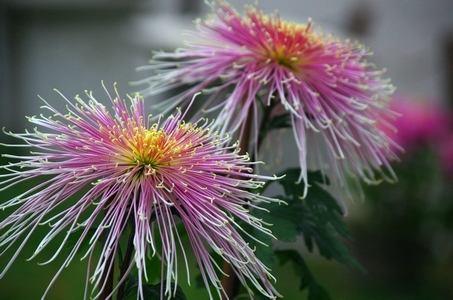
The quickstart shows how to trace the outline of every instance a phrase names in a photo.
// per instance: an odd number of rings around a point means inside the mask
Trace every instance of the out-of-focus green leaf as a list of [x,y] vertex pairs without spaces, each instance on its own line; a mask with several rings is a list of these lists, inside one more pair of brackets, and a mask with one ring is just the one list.
[[[161,300],[161,295],[162,291],[164,291],[166,283],[164,280],[163,282],[156,284],[145,284],[142,286],[143,294],[143,298],[146,300]],[[133,276],[134,275],[129,275],[126,280],[125,284],[126,286],[125,291],[125,295],[124,300],[136,300],[137,298],[139,284],[138,279]],[[168,299],[166,294],[164,299],[179,300],[187,300],[187,299],[182,290],[179,286],[175,286],[172,282],[171,287],[171,292],[172,296]]]
[[[343,220],[342,209],[335,199],[326,191],[322,185],[328,184],[328,180],[319,172],[308,172],[308,179],[309,188],[306,197],[302,199],[304,188],[304,182],[298,182],[300,172],[300,168],[291,168],[282,173],[287,175],[277,181],[283,188],[286,195],[279,198],[287,202],[288,205],[279,205],[274,203],[270,203],[263,205],[269,212],[270,217],[262,216],[264,220],[273,220],[276,228],[279,227],[278,219],[285,218],[281,223],[283,228],[291,228],[283,235],[277,230],[276,238],[283,238],[283,240],[291,240],[291,235],[297,235],[302,234],[305,242],[309,250],[312,251],[317,247],[321,255],[329,259],[334,259],[349,266],[364,270],[361,266],[351,255],[348,248],[343,239],[352,239],[350,232]],[[292,223],[293,227],[289,226],[288,223]]]
[[[287,218],[287,209],[286,204],[275,204],[273,205],[262,205],[266,208],[272,207],[272,211],[255,210],[253,214],[257,217],[263,220],[267,223],[270,224],[269,229],[271,229],[273,235],[279,240],[285,242],[296,242],[297,231],[296,227],[293,221]],[[262,237],[261,240],[268,235],[262,233],[255,229],[255,237]]]
[[303,289],[308,288],[308,300],[327,300],[331,299],[327,291],[316,281],[302,257],[297,251],[293,250],[276,250],[275,254],[280,264],[283,265],[289,262],[291,263],[296,273],[300,278],[300,290],[305,290]]

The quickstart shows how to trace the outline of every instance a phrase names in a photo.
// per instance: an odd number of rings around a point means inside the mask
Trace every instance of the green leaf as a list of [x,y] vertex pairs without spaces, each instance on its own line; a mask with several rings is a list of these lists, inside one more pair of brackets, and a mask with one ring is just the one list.
[[[286,195],[279,198],[287,202],[288,205],[280,205],[273,203],[269,203],[262,206],[271,212],[269,217],[261,216],[265,220],[274,220],[274,228],[280,228],[280,221],[286,232],[281,233],[278,229],[275,233],[277,238],[282,238],[289,241],[297,235],[302,234],[307,248],[312,252],[317,247],[321,255],[329,259],[334,259],[351,267],[357,268],[363,271],[362,266],[350,255],[349,250],[343,239],[352,239],[351,235],[348,228],[343,219],[341,207],[333,197],[324,189],[323,185],[328,184],[328,179],[323,176],[321,172],[308,172],[308,183],[310,186],[305,199],[301,199],[304,189],[304,182],[298,182],[300,172],[300,168],[293,168],[287,170],[278,176],[287,175],[277,181],[283,188]],[[292,227],[287,223],[292,223]]]
[[[261,206],[267,210],[262,210],[256,209],[253,211],[253,215],[263,220],[265,223],[270,224],[269,229],[271,229],[273,235],[279,240],[285,242],[296,242],[297,230],[295,224],[291,220],[287,218],[287,209],[286,204],[280,204],[268,205],[266,204]],[[257,235],[262,236],[269,236],[255,229],[253,236],[258,237]]]
[[[267,234],[257,229],[246,222],[240,221],[238,223],[244,231],[248,233],[248,234],[243,233],[242,231],[238,231],[246,242],[247,242],[249,247],[254,250],[254,253],[257,258],[263,262],[266,266],[271,267],[275,264],[274,253],[272,246],[274,238]],[[255,211],[254,209],[252,215],[255,215]],[[265,221],[267,222],[267,218]],[[261,213],[261,211],[258,212]]]
[[[164,281],[157,284],[145,284],[142,286],[143,294],[143,298],[146,300],[160,300],[161,289],[165,289],[166,282]],[[127,278],[125,284],[126,286],[125,291],[125,295],[124,300],[135,300],[137,299],[139,284],[137,278],[130,274]],[[172,297],[168,298],[165,295],[165,299],[178,300],[187,300],[187,299],[182,290],[179,286],[176,286],[176,290],[173,282],[171,285],[171,290],[173,294]]]
[[285,113],[285,114],[278,115],[269,120],[270,121],[266,123],[266,125],[261,132],[260,130],[260,136],[263,137],[269,132],[276,129],[287,128],[291,127],[291,118],[289,113]]
[[308,287],[308,300],[327,300],[331,299],[327,291],[316,281],[302,257],[297,251],[293,250],[276,250],[275,254],[280,264],[283,265],[289,262],[292,263],[294,269],[296,273],[300,278],[300,285],[299,289],[303,290]]

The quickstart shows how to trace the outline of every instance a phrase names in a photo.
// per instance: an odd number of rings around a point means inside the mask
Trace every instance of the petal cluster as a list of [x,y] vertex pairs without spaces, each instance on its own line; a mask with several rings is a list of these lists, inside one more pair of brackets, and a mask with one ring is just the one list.
[[[33,254],[32,259],[58,235],[65,237],[54,257],[58,255],[74,234],[77,238],[75,244],[54,279],[76,256],[85,240],[90,243],[83,257],[89,257],[89,264],[94,264],[89,279],[93,285],[91,297],[96,298],[105,285],[104,274],[113,267],[111,257],[119,253],[120,237],[128,225],[132,224],[134,253],[128,273],[135,265],[138,269],[139,295],[143,300],[142,283],[147,282],[146,260],[149,255],[159,258],[162,263],[162,282],[166,282],[161,298],[169,298],[176,292],[174,283],[178,280],[178,252],[185,253],[176,225],[182,223],[186,231],[206,286],[216,286],[220,297],[221,291],[218,275],[218,268],[210,254],[211,249],[231,264],[241,282],[246,286],[251,283],[268,298],[275,298],[278,294],[270,282],[272,277],[268,270],[254,254],[244,239],[240,223],[246,223],[267,234],[271,234],[261,221],[250,215],[247,209],[255,208],[258,202],[276,200],[249,192],[272,178],[252,174],[252,164],[247,156],[239,155],[236,145],[229,145],[229,139],[210,131],[210,123],[204,119],[191,124],[183,121],[184,114],[179,110],[168,118],[161,117],[154,125],[145,114],[143,99],[138,95],[125,100],[116,92],[115,98],[109,96],[113,109],[113,114],[89,93],[87,102],[77,96],[74,104],[63,96],[67,103],[67,113],[62,113],[46,102],[44,108],[51,111],[53,117],[30,117],[29,121],[37,126],[34,131],[21,134],[6,133],[13,137],[22,140],[23,144],[6,146],[33,147],[33,151],[27,156],[6,154],[2,156],[19,161],[1,167],[8,172],[0,176],[0,190],[11,189],[22,181],[38,179],[40,183],[19,195],[0,204],[0,209],[15,207],[15,211],[0,222],[0,246],[6,249],[16,246],[15,254],[0,275],[2,277],[20,252],[37,226],[44,225],[49,226],[48,232]],[[100,245],[102,241],[101,253],[97,258],[95,248]]]
[[335,180],[344,183],[346,174],[354,175],[370,183],[378,181],[382,177],[391,180],[394,176],[388,161],[397,158],[390,148],[391,140],[375,125],[382,119],[393,118],[395,114],[387,108],[389,99],[394,90],[388,79],[380,78],[386,70],[378,70],[367,60],[372,54],[367,48],[360,44],[324,35],[320,29],[316,29],[311,21],[306,24],[298,24],[282,20],[278,14],[265,15],[256,6],[246,6],[244,15],[240,14],[227,3],[219,1],[211,4],[213,13],[204,20],[197,20],[198,31],[188,33],[190,37],[186,47],[171,53],[157,52],[149,64],[140,69],[155,72],[152,76],[136,83],[150,85],[142,93],[146,96],[172,90],[176,87],[185,87],[184,91],[161,105],[166,108],[188,101],[193,93],[203,91],[210,96],[203,106],[204,110],[220,110],[216,125],[223,132],[237,132],[249,116],[253,115],[255,127],[254,139],[258,139],[258,112],[262,106],[289,113],[301,167],[301,179],[307,181],[308,161],[318,162],[315,167],[325,170]]
[[384,131],[387,130],[387,135],[391,137],[409,153],[414,149],[428,145],[436,145],[436,147],[446,141],[451,133],[451,112],[445,107],[438,104],[432,99],[427,99],[422,97],[402,95],[395,95],[389,107],[402,116],[392,123],[397,131],[389,131],[384,125],[379,125]]
[[453,175],[453,132],[452,113],[448,108],[441,105],[434,99],[411,95],[395,95],[390,105],[393,110],[402,116],[392,123],[396,130],[392,131],[380,124],[381,129],[386,132],[390,137],[405,149],[404,158],[411,156],[415,156],[418,151],[425,148],[430,149],[441,162],[442,169],[449,176]]

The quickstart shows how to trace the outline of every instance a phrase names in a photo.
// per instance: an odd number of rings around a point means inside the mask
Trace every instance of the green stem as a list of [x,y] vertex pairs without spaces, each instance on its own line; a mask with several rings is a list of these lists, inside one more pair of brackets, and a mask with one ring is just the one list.
[[[102,300],[106,300],[111,294],[113,290],[114,271],[113,267],[109,268],[108,266],[112,264],[114,264],[114,256],[111,252],[106,260],[104,271],[101,278],[101,283],[105,283],[104,287],[103,288],[99,299]],[[108,229],[105,229],[102,234],[102,242],[103,246],[106,244],[109,232]],[[107,214],[107,208],[109,205],[111,201],[111,199],[107,201],[104,216]]]
[[[223,288],[227,297],[223,296],[222,299],[234,299],[238,295],[240,284],[239,278],[235,275],[233,267],[229,263],[225,261],[223,265],[223,272],[230,276],[223,276],[221,282]],[[239,143],[239,149],[240,147],[239,155],[243,155],[247,153],[249,149],[250,143],[250,137],[252,126],[252,121],[254,117],[252,108],[250,108],[246,119],[241,130],[242,134]],[[255,141],[257,149],[259,150],[264,139],[265,138],[264,133],[267,125],[268,127],[269,118],[271,114],[272,110],[275,106],[276,102],[274,100],[270,105],[264,107],[263,116],[259,128],[257,140]],[[252,161],[256,160],[255,159],[255,153],[252,153]]]
[[[108,299],[108,298],[111,294],[113,290],[114,268],[108,268],[110,269],[106,269],[102,276],[101,282],[106,282],[106,283],[102,291],[100,298],[102,300]],[[107,260],[106,264],[115,263],[113,262],[114,258],[113,255],[110,255]]]
[[[223,275],[221,282],[224,291],[226,295],[226,298],[224,294],[222,298],[223,300],[230,299],[234,299],[238,295],[240,284],[239,278],[237,277],[231,264],[225,261],[224,261],[222,269],[224,273],[229,275],[227,276]],[[247,153],[249,148],[250,140],[250,136],[253,117],[253,110],[249,108],[249,112],[241,130],[242,134],[239,143],[239,149],[240,147],[239,155],[243,155]]]
[[[122,279],[125,274],[126,273],[132,257],[134,250],[133,240],[134,238],[133,220],[129,223],[131,223],[131,228],[128,239],[127,246],[125,254],[121,259],[120,273],[119,278]],[[122,300],[124,297],[125,289],[127,280],[126,280],[121,283],[121,284],[118,289],[117,298],[117,300]]]
[[[272,101],[270,105],[265,107],[263,111],[263,115],[258,131],[258,135],[256,143],[256,149],[259,151],[263,142],[265,138],[265,130],[268,125],[270,116],[273,108],[275,107],[275,101]],[[253,152],[251,159],[252,161],[256,161],[255,152]]]

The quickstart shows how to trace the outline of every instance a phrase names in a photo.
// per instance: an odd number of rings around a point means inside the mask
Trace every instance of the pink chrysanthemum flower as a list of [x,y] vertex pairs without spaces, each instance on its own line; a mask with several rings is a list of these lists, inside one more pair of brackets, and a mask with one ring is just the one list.
[[391,132],[386,126],[381,126],[383,131],[386,131],[388,136],[392,138],[397,144],[402,146],[405,150],[404,156],[411,155],[421,148],[427,147],[432,149],[443,163],[441,164],[447,175],[453,175],[453,146],[452,117],[451,111],[446,107],[437,103],[433,99],[429,99],[415,96],[399,95],[395,95],[390,105],[390,108],[401,115],[396,121],[392,123],[396,130]]
[[221,109],[216,124],[222,127],[221,132],[237,132],[249,115],[254,114],[255,140],[258,136],[258,111],[261,106],[282,106],[290,115],[295,139],[298,148],[302,179],[306,182],[309,157],[313,154],[307,151],[307,144],[314,145],[316,166],[327,171],[333,178],[344,184],[344,174],[349,173],[370,182],[378,180],[376,173],[382,173],[383,177],[391,180],[394,176],[388,161],[396,157],[389,147],[390,141],[376,126],[378,119],[394,114],[387,109],[388,99],[394,88],[387,79],[380,79],[385,70],[378,70],[366,60],[372,54],[364,46],[324,35],[310,20],[307,24],[298,24],[284,21],[277,14],[265,15],[254,6],[246,6],[244,17],[222,0],[212,4],[213,15],[204,20],[197,20],[198,31],[187,33],[192,37],[185,48],[179,49],[174,53],[156,53],[148,66],[143,66],[141,70],[155,70],[156,74],[136,84],[150,83],[150,88],[143,91],[144,96],[160,93],[179,87],[188,87],[185,91],[162,104],[162,108],[189,101],[194,92],[204,91],[212,94],[203,107],[207,111]]
[[401,116],[391,124],[396,128],[396,131],[390,131],[385,126],[381,126],[383,131],[387,131],[387,135],[392,138],[395,142],[403,147],[407,152],[411,152],[415,148],[428,144],[436,145],[436,147],[448,139],[451,129],[451,119],[450,112],[446,108],[436,104],[431,100],[418,97],[413,97],[396,95],[390,105],[390,108],[401,115]]
[[[269,281],[273,278],[266,267],[254,254],[240,234],[242,229],[237,222],[244,222],[263,232],[270,234],[261,221],[250,215],[244,207],[255,208],[258,202],[276,200],[249,192],[271,178],[253,174],[252,165],[247,156],[239,155],[236,145],[228,146],[228,139],[210,131],[209,123],[203,120],[193,123],[184,123],[181,111],[165,120],[161,118],[153,125],[145,115],[143,99],[138,95],[130,99],[131,107],[116,92],[117,98],[109,97],[113,105],[113,115],[88,92],[89,103],[76,96],[76,105],[64,98],[68,103],[68,113],[62,114],[46,102],[44,107],[52,112],[53,117],[29,117],[30,122],[51,132],[45,133],[37,130],[21,134],[7,133],[11,136],[23,140],[23,146],[38,148],[28,156],[2,155],[20,161],[1,167],[9,172],[0,176],[0,190],[11,189],[22,181],[45,177],[45,181],[15,197],[0,204],[0,209],[17,207],[15,211],[0,223],[0,245],[7,249],[18,243],[17,250],[0,276],[4,275],[38,225],[50,225],[48,232],[33,254],[32,259],[60,232],[65,237],[55,256],[60,252],[75,231],[82,232],[51,284],[65,267],[73,260],[84,239],[89,238],[89,248],[83,256],[94,262],[96,241],[102,241],[102,250],[90,277],[93,287],[92,297],[98,297],[105,284],[102,274],[112,268],[111,259],[118,251],[119,239],[127,224],[126,220],[132,220],[135,230],[133,234],[134,255],[125,277],[135,264],[138,270],[139,296],[143,298],[142,284],[147,278],[146,259],[149,255],[158,257],[162,262],[165,298],[173,296],[177,280],[177,250],[184,252],[176,226],[180,219],[185,228],[206,286],[217,286],[219,297],[222,293],[216,272],[218,268],[207,249],[206,245],[231,264],[243,285],[252,284],[267,297],[274,298],[278,294]],[[57,213],[51,213],[63,204],[70,202],[70,206]],[[80,198],[72,197],[82,191]]]

